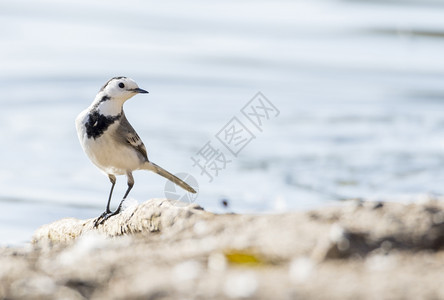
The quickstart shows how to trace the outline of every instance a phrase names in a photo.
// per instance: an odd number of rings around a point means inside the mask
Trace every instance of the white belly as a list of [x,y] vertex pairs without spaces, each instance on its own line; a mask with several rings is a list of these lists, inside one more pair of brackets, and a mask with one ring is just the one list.
[[80,142],[84,151],[93,163],[104,172],[107,174],[122,175],[139,168],[142,163],[135,150],[129,146],[121,143],[115,142],[112,138],[112,134],[118,125],[117,123],[110,125],[107,130],[99,137],[95,139],[87,137],[86,130],[84,125],[88,114],[84,111],[77,117],[76,122],[77,131]]

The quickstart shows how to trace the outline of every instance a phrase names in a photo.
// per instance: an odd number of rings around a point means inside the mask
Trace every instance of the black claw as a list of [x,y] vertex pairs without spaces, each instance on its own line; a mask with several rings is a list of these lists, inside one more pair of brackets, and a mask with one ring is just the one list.
[[94,223],[94,227],[98,227],[100,225],[104,224],[105,221],[111,217],[117,214],[116,212],[104,212],[103,214],[96,219]]
[[103,218],[104,219],[107,214],[110,214],[107,212],[105,212],[101,214],[94,222],[94,227],[98,227],[99,223],[100,225]]
[[94,226],[95,228],[99,226],[100,225],[104,224],[105,221],[111,217],[117,215],[119,212],[120,214],[121,207],[119,206],[114,212],[108,211],[106,211],[99,216],[94,222]]

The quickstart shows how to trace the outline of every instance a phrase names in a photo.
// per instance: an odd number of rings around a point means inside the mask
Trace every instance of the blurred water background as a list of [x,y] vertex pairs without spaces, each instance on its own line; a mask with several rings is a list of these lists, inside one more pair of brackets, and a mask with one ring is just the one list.
[[[440,196],[444,190],[444,3],[440,1],[415,0],[359,1],[322,0],[290,1],[91,1],[20,0],[0,2],[0,135],[1,139],[0,174],[0,244],[14,244],[26,241],[38,226],[64,217],[93,218],[104,210],[110,185],[108,179],[86,158],[79,145],[74,125],[75,116],[90,104],[100,87],[112,76],[130,76],[151,94],[136,96],[125,104],[126,115],[144,141],[151,160],[171,171],[189,173],[198,180],[200,192],[196,202],[208,210],[217,212],[266,213],[305,209],[336,203],[344,199],[357,198],[386,201],[409,201],[431,195]],[[240,110],[260,90],[280,111],[280,115],[264,124],[262,132],[251,128],[255,137],[211,183],[190,160],[208,141],[223,151],[215,136],[232,117],[240,115]],[[140,202],[155,197],[164,197],[165,180],[154,173],[134,172],[136,183],[130,197]],[[113,206],[117,204],[127,186],[123,176],[115,187]],[[228,200],[229,208],[221,207],[222,198]]]

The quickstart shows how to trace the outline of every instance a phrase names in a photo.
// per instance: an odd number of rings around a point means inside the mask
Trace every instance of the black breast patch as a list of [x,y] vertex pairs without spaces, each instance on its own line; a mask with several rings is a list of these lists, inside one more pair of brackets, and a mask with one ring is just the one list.
[[108,127],[121,118],[121,114],[114,116],[105,116],[101,114],[96,111],[90,113],[88,120],[85,124],[87,136],[88,138],[92,138],[96,139],[102,135],[107,129]]

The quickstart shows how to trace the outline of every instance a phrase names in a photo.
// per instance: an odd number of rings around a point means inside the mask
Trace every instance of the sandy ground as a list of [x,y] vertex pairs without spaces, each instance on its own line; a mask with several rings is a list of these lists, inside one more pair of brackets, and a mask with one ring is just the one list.
[[32,243],[24,248],[0,248],[0,299],[246,299],[444,299],[444,202],[432,200],[410,204],[351,201],[337,207],[329,207],[307,212],[299,212],[276,215],[260,215],[212,214],[195,205],[185,205],[162,199],[153,199],[142,204],[131,206],[118,216],[110,219],[102,226],[94,229],[92,220],[64,219],[44,226],[36,231]]

